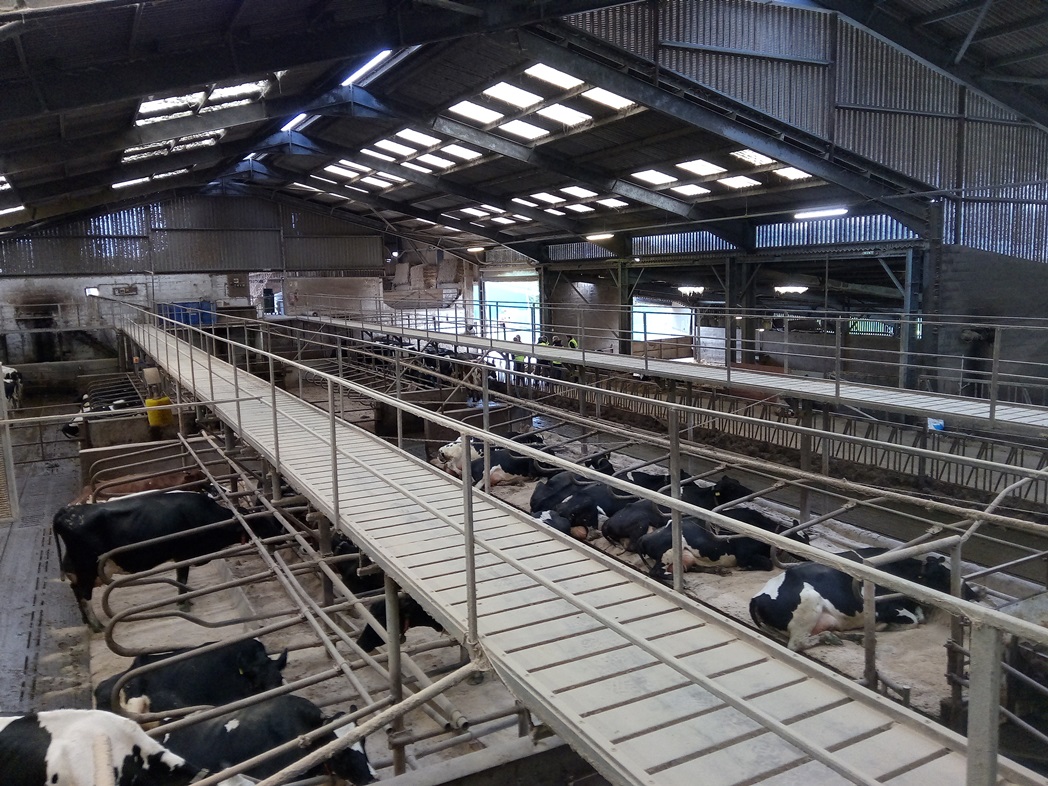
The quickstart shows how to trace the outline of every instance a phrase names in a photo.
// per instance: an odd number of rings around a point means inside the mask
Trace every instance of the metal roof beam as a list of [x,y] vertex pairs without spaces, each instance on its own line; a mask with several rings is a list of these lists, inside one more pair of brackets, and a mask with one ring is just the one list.
[[[1040,127],[1048,132],[1048,106],[1003,80],[992,79],[984,70],[964,62],[953,63],[954,52],[947,46],[938,44],[926,31],[919,30],[913,20],[901,20],[889,14],[880,0],[817,0],[819,5],[839,13],[857,25],[871,31],[899,49],[925,62],[959,82],[979,92]],[[951,7],[959,13],[978,10],[982,5],[981,1]],[[1001,61],[990,66],[1004,66],[1009,61]],[[948,7],[942,13],[952,10]]]
[[[116,101],[177,92],[193,86],[306,65],[370,56],[375,52],[513,28],[553,18],[626,3],[621,0],[550,0],[540,3],[516,0],[509,2],[476,4],[480,16],[467,17],[459,12],[433,8],[421,11],[410,3],[394,13],[382,3],[371,18],[322,23],[279,37],[253,38],[249,28],[237,27],[220,43],[189,44],[176,52],[161,50],[129,61],[98,60],[72,62],[67,67],[31,62],[32,78],[21,76],[0,81],[5,100],[0,103],[0,122],[100,105]],[[103,18],[106,9],[92,9],[91,4],[78,4],[75,9],[56,8],[30,14],[11,12],[5,16],[25,22],[21,28],[3,28],[15,39],[29,30],[45,30],[49,18],[72,10],[93,21]]]
[[[688,98],[642,80],[628,73],[567,49],[564,43],[555,42],[529,31],[519,31],[521,46],[535,58],[594,84],[709,132],[798,168],[826,182],[842,187],[864,199],[880,203],[885,211],[919,233],[926,230],[928,219],[927,206],[923,200],[911,197],[885,183],[879,183],[867,172],[855,171],[826,158],[819,151],[802,149],[798,140],[790,140],[756,128],[727,113],[715,111]],[[568,31],[571,36],[581,43],[581,36]]]

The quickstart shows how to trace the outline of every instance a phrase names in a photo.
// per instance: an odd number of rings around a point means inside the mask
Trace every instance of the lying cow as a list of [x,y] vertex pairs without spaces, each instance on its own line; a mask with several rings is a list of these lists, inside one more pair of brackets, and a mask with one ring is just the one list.
[[22,716],[0,718],[0,782],[6,786],[96,786],[95,776],[101,762],[96,762],[96,754],[108,755],[112,767],[109,771],[118,786],[185,786],[204,774],[150,737],[133,721],[109,713],[92,710],[63,709],[34,713]]
[[[234,515],[231,511],[202,493],[174,491],[144,494],[92,505],[69,505],[56,512],[53,519],[53,528],[63,573],[68,576],[84,622],[97,632],[103,629],[90,604],[93,589],[99,582],[99,558],[115,548],[137,544],[145,545],[114,556],[113,561],[121,571],[133,573],[150,569],[170,560],[180,561],[205,556],[245,540],[248,534],[235,519],[224,526],[198,531],[200,527],[229,520]],[[271,515],[249,520],[251,528],[260,538],[282,534],[283,528]],[[181,566],[176,573],[180,594],[186,592],[189,566]],[[161,537],[192,532],[192,537],[181,537],[158,543],[143,543]]]
[[546,465],[530,457],[524,456],[506,448],[496,448],[490,451],[489,457],[480,457],[473,460],[470,467],[472,483],[479,484],[484,480],[485,464],[488,463],[490,467],[488,482],[491,486],[524,482],[529,479],[550,477],[562,471],[558,466]]
[[[400,620],[402,637],[410,627],[429,627],[439,632],[443,629],[443,625],[430,616],[420,604],[409,596],[402,596],[400,600]],[[355,643],[365,652],[369,653],[384,643],[383,637],[371,626],[367,624]],[[385,598],[380,598],[367,608],[384,630],[387,623]]]
[[589,531],[596,525],[589,526],[585,523],[574,523],[566,517],[554,511],[547,510],[534,514],[534,518],[553,529],[561,533],[582,541],[588,540]]
[[4,392],[7,410],[12,411],[21,408],[24,387],[23,380],[23,376],[18,369],[5,366],[0,366],[0,371],[3,375],[4,387]]
[[159,712],[204,705],[224,705],[283,685],[282,672],[287,663],[287,649],[278,655],[269,655],[259,640],[249,639],[231,643],[214,650],[200,653],[184,660],[164,664],[131,678],[124,684],[115,705],[112,694],[119,680],[129,672],[153,664],[161,663],[177,655],[192,652],[194,648],[186,648],[135,657],[130,668],[101,682],[95,690],[95,708],[116,712],[122,709],[138,713]]
[[[861,583],[845,572],[814,562],[808,562],[791,566],[768,582],[749,604],[750,616],[760,629],[788,639],[788,649],[799,651],[821,644],[841,644],[841,639],[834,632],[864,627],[864,619]],[[942,592],[950,592],[950,571],[939,557],[928,556],[922,559],[908,558],[877,566],[885,572]],[[875,621],[880,627],[917,625],[924,621],[924,610],[918,602],[908,597],[876,604]],[[869,548],[839,555],[858,561],[882,553],[885,549]],[[874,592],[880,596],[893,591],[877,585]],[[965,587],[965,598],[973,597],[972,591]]]
[[62,434],[71,439],[78,439],[81,435],[81,427],[85,420],[84,415],[91,412],[114,411],[133,408],[141,406],[141,402],[137,401],[132,398],[119,398],[106,403],[92,405],[88,395],[84,393],[79,414],[61,427]]
[[[258,704],[202,721],[164,734],[161,738],[163,744],[197,766],[215,772],[239,764],[313,732],[337,718],[340,713],[327,718],[314,703],[303,697],[289,694],[270,698]],[[335,775],[356,786],[375,782],[376,775],[367,758],[363,739],[339,751],[326,761],[298,775],[295,779]],[[257,779],[266,778],[291,765],[305,756],[347,734],[355,728],[355,723],[349,723],[333,731],[320,735],[307,744],[301,743],[245,770],[244,774]]]
[[622,547],[627,551],[637,552],[640,539],[651,531],[664,525],[669,517],[668,513],[663,511],[653,501],[642,499],[631,503],[609,516],[601,526],[601,533],[605,539]]

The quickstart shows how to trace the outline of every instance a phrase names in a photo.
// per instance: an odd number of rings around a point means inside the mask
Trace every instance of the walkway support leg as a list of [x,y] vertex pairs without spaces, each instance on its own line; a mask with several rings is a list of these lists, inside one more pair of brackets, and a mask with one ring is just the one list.
[[966,786],[991,786],[997,782],[997,768],[1002,646],[1000,633],[992,627],[973,623],[971,633],[971,653],[968,722],[968,764]]

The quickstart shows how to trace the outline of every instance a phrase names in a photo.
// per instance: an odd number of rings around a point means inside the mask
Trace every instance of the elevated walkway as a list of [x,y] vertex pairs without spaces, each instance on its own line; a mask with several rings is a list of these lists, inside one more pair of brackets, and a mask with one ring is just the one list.
[[[899,786],[956,786],[967,780],[967,740],[849,681],[530,519],[474,489],[471,506],[474,525],[479,644],[495,672],[521,701],[614,784],[692,786],[884,784]],[[213,357],[152,325],[129,324],[127,334],[185,387],[202,399],[234,402],[210,405],[215,413],[259,453],[280,467],[281,474],[463,642],[468,629],[468,573],[464,529],[465,497],[461,483],[386,442]],[[1045,780],[1001,758],[993,771],[980,756],[968,784],[1047,784]]]

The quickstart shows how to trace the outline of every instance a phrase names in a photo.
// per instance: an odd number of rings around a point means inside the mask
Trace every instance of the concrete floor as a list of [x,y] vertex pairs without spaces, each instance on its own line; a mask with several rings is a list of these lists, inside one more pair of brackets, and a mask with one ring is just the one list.
[[18,496],[21,515],[11,525],[0,528],[0,593],[6,598],[0,610],[0,712],[7,714],[59,708],[85,708],[91,706],[90,674],[88,666],[88,630],[82,623],[68,583],[61,580],[57,552],[51,530],[51,520],[55,511],[74,497],[79,490],[79,466],[74,458],[59,458],[20,465],[18,469]]

